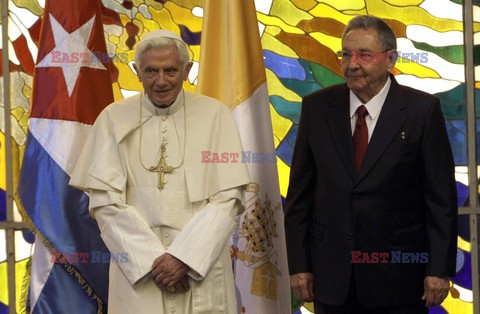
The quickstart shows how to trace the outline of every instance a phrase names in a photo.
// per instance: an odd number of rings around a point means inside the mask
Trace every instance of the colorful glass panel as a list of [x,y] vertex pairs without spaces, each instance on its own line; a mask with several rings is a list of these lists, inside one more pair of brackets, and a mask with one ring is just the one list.
[[[398,48],[401,53],[395,71],[399,82],[437,95],[441,100],[457,168],[457,181],[466,185],[467,145],[466,132],[465,81],[463,41],[462,0],[256,0],[270,97],[274,139],[278,157],[278,167],[282,196],[286,195],[293,148],[295,141],[301,107],[301,97],[313,91],[343,81],[335,53],[341,48],[341,35],[344,25],[357,14],[374,14],[386,19],[398,37]],[[195,90],[198,68],[203,10],[203,0],[172,0],[168,1],[140,0],[102,0],[103,19],[108,50],[113,56],[114,71],[112,81],[116,101],[142,90],[132,66],[134,46],[146,32],[160,28],[176,31],[188,43],[194,64],[186,86],[187,90]],[[9,40],[11,91],[12,107],[10,113],[12,123],[13,179],[15,186],[25,143],[33,73],[44,0],[16,0],[9,2]],[[476,85],[475,99],[477,112],[480,112],[480,0],[474,0],[475,73]],[[0,125],[0,221],[5,219],[5,189],[4,126],[2,117]],[[24,232],[21,237],[17,263],[24,261],[29,254],[32,235]],[[2,271],[5,259],[1,259],[5,244],[0,231],[0,314],[3,310],[5,281]],[[468,274],[459,272],[454,282],[463,289],[459,300],[470,302],[464,295],[472,294],[467,280]],[[464,270],[468,270],[468,247],[469,233],[459,234],[465,242],[461,242]],[[454,300],[443,306],[449,313],[465,313]],[[15,208],[15,220],[22,220]],[[465,232],[466,225],[462,224],[460,232]],[[17,282],[22,280],[17,273]],[[410,61],[417,58],[417,62]]]

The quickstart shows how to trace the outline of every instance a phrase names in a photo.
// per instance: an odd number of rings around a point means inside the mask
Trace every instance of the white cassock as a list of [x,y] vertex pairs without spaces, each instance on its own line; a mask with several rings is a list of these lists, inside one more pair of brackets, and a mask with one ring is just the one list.
[[[228,240],[232,234],[235,223],[234,219],[243,209],[243,188],[249,181],[246,165],[241,163],[206,164],[202,162],[202,151],[240,153],[241,145],[237,130],[229,109],[211,98],[185,92],[180,94],[169,109],[157,109],[144,94],[131,97],[111,105],[102,112],[93,126],[69,184],[90,192],[90,209],[97,221],[101,231],[101,236],[111,253],[126,253],[129,261],[112,262],[110,266],[108,313],[237,313],[236,300]],[[191,267],[188,273],[190,289],[186,294],[169,293],[157,287],[150,275],[154,259],[167,252]],[[158,187],[160,174],[144,169],[158,165],[161,143],[166,143],[166,163],[176,169],[165,175],[166,185],[161,191]]]

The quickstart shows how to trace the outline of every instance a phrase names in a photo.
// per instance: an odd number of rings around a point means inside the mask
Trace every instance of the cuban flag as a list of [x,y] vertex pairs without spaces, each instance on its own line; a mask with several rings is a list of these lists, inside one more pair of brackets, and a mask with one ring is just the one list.
[[29,295],[31,313],[97,313],[106,312],[108,289],[108,274],[109,264],[92,261],[92,253],[101,254],[108,251],[100,237],[98,226],[88,212],[88,195],[69,186],[68,182],[91,125],[104,107],[113,101],[113,96],[110,73],[111,64],[107,54],[99,0],[47,0],[43,15],[37,60],[34,72],[32,98],[28,135],[17,192],[24,212],[28,215],[36,236]]
[[266,76],[254,0],[205,0],[201,44],[199,74],[197,91],[201,93],[219,100],[230,107],[238,128],[243,146],[242,161],[247,163],[252,182],[248,186],[245,198],[247,211],[238,219],[238,224],[231,241],[231,251],[237,294],[238,313],[287,314],[291,313],[289,276],[287,262],[282,205],[277,168]]

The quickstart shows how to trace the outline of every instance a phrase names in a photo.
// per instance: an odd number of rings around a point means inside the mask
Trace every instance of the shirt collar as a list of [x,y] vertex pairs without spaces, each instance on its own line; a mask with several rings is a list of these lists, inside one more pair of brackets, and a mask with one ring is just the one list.
[[154,105],[149,99],[146,93],[142,93],[141,98],[142,96],[142,102],[144,106],[148,112],[154,115],[169,115],[173,114],[179,110],[181,109],[184,104],[184,90],[182,89],[172,105],[166,108],[159,108]]
[[376,119],[382,108],[388,94],[389,89],[391,85],[391,80],[389,76],[384,86],[377,95],[374,96],[371,100],[364,104],[361,101],[355,94],[351,89],[349,94],[350,98],[350,118],[352,118],[356,112],[357,108],[363,105],[367,108],[368,114],[372,120]]

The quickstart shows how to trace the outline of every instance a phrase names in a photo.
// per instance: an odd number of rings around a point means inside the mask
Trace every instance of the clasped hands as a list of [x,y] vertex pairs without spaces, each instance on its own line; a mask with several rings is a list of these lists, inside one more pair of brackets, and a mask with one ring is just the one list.
[[189,267],[181,261],[175,257],[167,253],[166,253],[155,259],[152,265],[152,270],[151,274],[152,278],[158,287],[171,293],[184,293],[189,290],[188,276],[187,274]]

